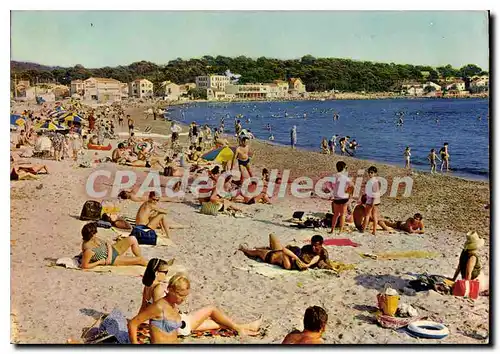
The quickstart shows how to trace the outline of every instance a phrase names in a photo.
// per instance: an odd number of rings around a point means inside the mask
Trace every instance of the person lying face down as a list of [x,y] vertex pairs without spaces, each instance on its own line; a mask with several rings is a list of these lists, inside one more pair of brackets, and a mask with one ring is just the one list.
[[283,341],[282,344],[322,344],[323,342],[322,335],[325,331],[328,318],[326,311],[321,307],[317,306],[313,306],[306,309],[303,321],[304,327],[304,331],[294,331],[288,334]]

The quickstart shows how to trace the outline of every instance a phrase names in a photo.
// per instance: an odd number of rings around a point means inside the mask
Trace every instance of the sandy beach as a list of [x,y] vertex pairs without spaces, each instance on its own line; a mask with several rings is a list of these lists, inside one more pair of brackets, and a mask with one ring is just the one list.
[[[438,344],[483,344],[489,341],[489,297],[482,296],[474,301],[429,291],[419,292],[412,296],[402,292],[412,277],[409,273],[430,273],[452,277],[468,231],[476,231],[487,242],[480,254],[485,273],[489,276],[490,216],[490,188],[487,182],[471,181],[446,175],[417,172],[411,173],[401,168],[353,158],[328,155],[276,146],[260,141],[251,141],[251,148],[254,153],[252,167],[259,175],[262,168],[290,170],[290,180],[300,176],[310,176],[313,180],[334,173],[335,163],[341,159],[348,164],[350,173],[376,165],[380,175],[390,181],[396,177],[410,176],[413,181],[412,194],[407,197],[383,197],[380,211],[383,216],[402,221],[419,211],[423,216],[427,232],[422,235],[380,232],[375,236],[368,233],[346,232],[341,236],[358,243],[359,247],[326,246],[332,260],[355,265],[356,269],[341,273],[340,277],[312,270],[299,273],[280,272],[274,279],[254,272],[255,262],[236,250],[239,244],[246,243],[251,246],[267,246],[269,233],[275,233],[284,244],[302,245],[316,233],[328,238],[327,229],[316,230],[291,228],[284,220],[291,218],[293,211],[330,212],[330,202],[316,197],[301,199],[290,196],[273,200],[273,205],[242,205],[247,217],[238,218],[222,215],[214,216],[200,215],[189,194],[184,203],[164,203],[172,220],[189,227],[171,231],[173,246],[144,248],[144,257],[173,258],[188,271],[191,282],[191,293],[180,309],[188,312],[213,303],[238,321],[251,321],[263,316],[265,336],[253,338],[185,338],[185,343],[245,343],[278,344],[294,328],[302,329],[302,320],[305,309],[313,305],[323,306],[328,312],[329,320],[324,339],[327,344]],[[135,316],[140,308],[142,289],[141,277],[66,269],[50,265],[59,257],[72,257],[80,252],[81,238],[80,231],[85,222],[78,220],[82,205],[90,198],[86,195],[85,184],[90,173],[99,169],[114,171],[126,168],[109,162],[98,164],[90,168],[75,168],[73,162],[28,158],[30,162],[47,164],[50,174],[40,176],[39,181],[11,181],[11,343],[47,343],[63,344],[70,338],[76,338],[102,314],[118,308],[129,318]],[[413,305],[420,314],[447,325],[451,335],[442,340],[412,338],[407,333],[382,328],[374,322],[377,301],[376,296],[387,282],[402,293],[401,302]],[[145,106],[125,108],[125,114],[130,114],[141,131],[150,124],[154,133],[167,133],[165,120],[144,119]],[[362,258],[359,253],[381,253],[391,251],[429,251],[437,254],[429,258],[405,258],[394,260]],[[140,203],[125,201],[120,204],[124,215],[134,218]],[[112,238],[113,232],[99,229],[101,236]],[[96,156],[110,156],[112,152],[99,152]],[[135,171],[148,172],[143,167]]]

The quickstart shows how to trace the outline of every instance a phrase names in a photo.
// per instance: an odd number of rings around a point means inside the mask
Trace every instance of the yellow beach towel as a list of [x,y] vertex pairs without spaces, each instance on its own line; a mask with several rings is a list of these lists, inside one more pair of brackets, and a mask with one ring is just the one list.
[[379,253],[375,254],[363,253],[358,254],[363,258],[382,259],[391,259],[414,258],[434,258],[439,255],[438,253],[423,251],[413,250],[415,251],[399,251]]

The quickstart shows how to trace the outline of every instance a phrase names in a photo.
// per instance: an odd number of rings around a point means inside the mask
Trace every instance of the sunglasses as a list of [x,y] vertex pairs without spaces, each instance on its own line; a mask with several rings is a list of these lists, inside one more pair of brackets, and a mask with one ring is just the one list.
[[156,272],[160,273],[164,273],[166,275],[168,272],[168,270],[164,271],[159,270]]

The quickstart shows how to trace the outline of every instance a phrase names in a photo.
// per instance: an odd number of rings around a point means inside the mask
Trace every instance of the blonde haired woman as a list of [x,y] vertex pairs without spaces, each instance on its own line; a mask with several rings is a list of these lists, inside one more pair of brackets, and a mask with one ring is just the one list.
[[199,331],[223,328],[228,328],[236,331],[241,335],[257,335],[260,327],[261,321],[260,319],[251,323],[245,324],[237,324],[220,310],[212,306],[206,307],[187,315],[180,313],[177,306],[182,303],[189,294],[190,290],[190,283],[188,278],[183,273],[177,273],[170,279],[165,296],[144,309],[128,323],[129,336],[132,344],[138,344],[137,331],[139,324],[149,320],[150,322],[151,344],[159,344],[176,343],[179,335],[188,335],[195,330]]

